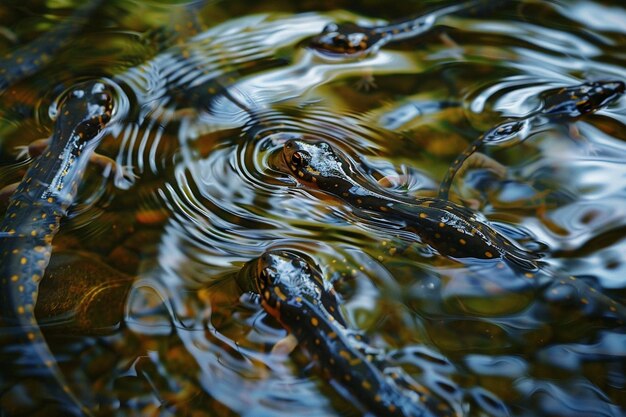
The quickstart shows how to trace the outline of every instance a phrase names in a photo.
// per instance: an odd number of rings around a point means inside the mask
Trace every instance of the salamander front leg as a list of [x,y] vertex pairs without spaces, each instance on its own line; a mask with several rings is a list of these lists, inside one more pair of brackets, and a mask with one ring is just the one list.
[[[134,180],[138,177],[133,173],[133,166],[121,166],[112,159],[106,156],[94,152],[89,159],[91,163],[101,168],[104,175],[108,176],[112,173],[114,176],[114,183],[117,188],[122,189],[127,189],[134,184]],[[26,157],[35,158],[45,153],[50,141],[50,138],[42,138],[23,146],[19,146],[15,148],[18,152],[17,159],[22,159]],[[4,193],[8,190],[1,189],[0,192],[0,201]],[[16,189],[12,188],[13,192]]]
[[104,176],[108,176],[112,173],[114,177],[114,183],[117,188],[125,190],[130,188],[134,183],[137,176],[134,174],[132,166],[121,165],[112,159],[106,156],[94,153],[90,159],[90,162],[102,168]]
[[43,154],[45,150],[48,146],[51,138],[43,138],[34,141],[28,144],[29,145],[16,146],[14,150],[18,151],[16,158],[19,160],[27,158],[34,158],[39,156]]
[[271,352],[272,355],[286,356],[290,354],[295,349],[298,344],[298,340],[293,334],[289,334],[284,338],[280,340],[272,347]]

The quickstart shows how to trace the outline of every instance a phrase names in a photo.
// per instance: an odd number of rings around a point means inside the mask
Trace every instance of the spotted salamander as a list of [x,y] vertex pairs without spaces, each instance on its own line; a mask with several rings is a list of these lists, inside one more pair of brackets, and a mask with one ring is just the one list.
[[[79,185],[88,161],[104,135],[104,128],[110,121],[114,107],[114,97],[110,88],[101,81],[89,81],[76,86],[60,101],[53,133],[47,149],[28,170],[9,201],[9,205],[4,218],[0,224],[0,311],[1,315],[0,342],[0,359],[7,378],[17,380],[11,382],[16,384],[22,379],[34,379],[42,386],[40,394],[46,396],[44,402],[55,402],[69,415],[89,414],[70,390],[37,324],[34,313],[39,285],[49,261],[52,241],[76,196]],[[2,385],[0,392],[8,388]]]
[[10,86],[36,73],[44,66],[51,62],[53,56],[65,46],[70,38],[81,30],[91,14],[94,12],[103,0],[91,0],[76,11],[75,15],[30,43],[6,54],[0,59],[0,92],[4,91]]
[[300,135],[284,134],[281,140],[286,139],[282,151],[283,166],[302,184],[319,189],[347,203],[356,209],[354,213],[367,219],[372,212],[382,214],[386,220],[400,225],[403,229],[414,233],[445,256],[460,258],[472,257],[482,259],[504,258],[526,269],[533,269],[536,256],[518,247],[490,226],[481,215],[466,208],[441,199],[425,197],[415,198],[404,198],[387,192],[366,181],[345,157],[324,141],[315,141]]
[[515,138],[522,140],[536,132],[548,122],[566,122],[575,120],[581,117],[599,110],[606,106],[623,94],[625,89],[625,83],[618,81],[598,81],[589,82],[574,86],[547,90],[541,96],[541,107],[524,118],[513,120],[508,120],[491,129],[468,146],[449,168],[439,188],[439,198],[447,199],[454,177],[466,160],[484,145],[490,143],[503,143]]
[[[293,335],[310,353],[323,373],[333,381],[339,392],[377,416],[402,417],[414,417],[455,416],[451,406],[431,393],[429,390],[395,368],[393,372],[386,372],[375,366],[362,349],[356,348],[354,339],[349,333],[339,309],[339,302],[335,292],[316,267],[301,256],[291,251],[278,250],[267,252],[249,264],[250,268],[243,278],[247,280],[251,278],[253,290],[259,294],[263,308]],[[251,283],[239,284],[244,288]]]
[[308,46],[323,55],[331,57],[350,58],[358,58],[373,54],[388,43],[416,37],[423,34],[432,29],[442,17],[461,11],[474,9],[483,4],[485,0],[475,0],[445,7],[417,17],[400,20],[384,25],[365,27],[352,23],[330,23],[325,26],[321,33],[310,40]]

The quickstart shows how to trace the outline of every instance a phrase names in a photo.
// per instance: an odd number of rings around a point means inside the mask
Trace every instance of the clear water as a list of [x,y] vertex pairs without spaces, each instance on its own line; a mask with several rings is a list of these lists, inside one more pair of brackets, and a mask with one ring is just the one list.
[[[619,1],[510,2],[478,15],[441,17],[434,29],[418,37],[388,44],[371,56],[354,60],[328,59],[305,46],[329,22],[348,21],[370,26],[439,8],[443,2],[236,2],[114,1],[101,4],[78,31],[68,36],[49,64],[8,87],[0,96],[0,187],[19,181],[31,160],[16,160],[16,148],[49,135],[53,125],[49,109],[61,92],[84,78],[105,77],[121,88],[118,100],[129,102],[99,151],[127,169],[127,177],[115,179],[107,167],[90,166],[77,202],[54,241],[54,254],[48,273],[56,279],[41,291],[42,326],[75,393],[102,416],[354,416],[362,414],[316,373],[306,352],[297,348],[290,356],[273,356],[269,350],[287,333],[238,288],[234,279],[244,264],[269,249],[295,248],[312,256],[343,297],[343,313],[351,326],[364,332],[375,346],[405,357],[402,367],[420,381],[432,372],[454,380],[462,394],[460,407],[465,416],[499,415],[498,403],[512,416],[626,416],[626,328],[585,315],[583,303],[557,307],[528,289],[525,278],[478,265],[461,264],[375,220],[358,219],[343,202],[301,186],[271,162],[282,145],[275,132],[305,133],[324,139],[348,154],[368,178],[402,194],[432,196],[453,159],[478,135],[508,118],[524,116],[537,108],[541,91],[591,80],[625,80],[626,11]],[[527,248],[539,251],[557,276],[577,275],[598,291],[625,303],[626,199],[626,101],[622,98],[607,108],[573,123],[552,124],[516,146],[483,149],[501,168],[472,168],[458,176],[452,189],[452,199],[479,211]],[[0,4],[0,51],[13,51],[71,18],[79,1],[11,2]],[[88,315],[104,323],[54,320],[55,314],[92,302]],[[115,282],[123,289],[101,302],[80,298],[90,287]],[[70,293],[82,301],[56,307],[54,298]]]

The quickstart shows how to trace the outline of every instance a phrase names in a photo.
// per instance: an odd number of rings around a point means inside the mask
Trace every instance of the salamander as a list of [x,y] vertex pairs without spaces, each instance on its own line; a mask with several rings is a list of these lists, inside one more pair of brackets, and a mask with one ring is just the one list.
[[337,296],[316,266],[294,252],[282,250],[268,251],[250,264],[250,274],[253,288],[259,294],[263,308],[294,336],[310,353],[324,374],[342,387],[339,392],[377,416],[400,417],[417,417],[452,416],[456,415],[451,406],[431,393],[428,388],[421,385],[397,368],[387,372],[374,365],[362,349],[356,348],[354,339],[348,332],[340,312]]
[[516,137],[520,141],[536,132],[548,122],[559,122],[563,123],[575,120],[588,114],[593,113],[605,107],[623,94],[625,90],[625,84],[620,81],[595,81],[573,86],[547,90],[541,94],[541,106],[525,117],[506,121],[489,130],[469,145],[453,163],[448,170],[439,188],[439,198],[447,199],[454,177],[468,158],[486,144],[495,143],[501,144],[505,142],[518,143],[511,140]]
[[535,269],[534,262],[537,256],[516,246],[491,226],[483,216],[466,208],[441,199],[425,197],[413,198],[405,198],[388,193],[373,184],[369,184],[350,163],[348,159],[326,142],[313,140],[302,135],[293,135],[289,134],[281,139],[286,139],[282,151],[283,166],[299,182],[309,187],[318,189],[351,205],[356,215],[365,218],[369,217],[368,213],[381,213],[384,218],[419,236],[422,241],[430,245],[443,255],[458,258],[472,257],[482,259],[491,259],[504,258],[526,269]]
[[30,167],[10,199],[8,208],[0,226],[0,310],[2,321],[0,351],[4,371],[11,369],[7,375],[19,380],[23,378],[34,379],[42,386],[40,394],[49,396],[44,400],[56,402],[68,415],[81,415],[87,412],[70,390],[37,324],[34,312],[40,282],[50,258],[52,241],[75,198],[88,161],[104,135],[105,128],[110,121],[114,108],[114,97],[110,88],[101,81],[89,81],[76,86],[60,101],[57,118],[48,148]]
[[103,0],[91,0],[77,10],[74,16],[39,37],[30,43],[14,50],[4,55],[0,60],[0,92],[4,91],[10,86],[34,74],[51,61],[56,53],[64,47],[72,36],[80,31],[89,17],[97,8]]
[[395,21],[385,25],[365,27],[352,23],[330,23],[325,26],[320,34],[315,36],[309,41],[308,46],[314,50],[329,57],[351,58],[359,58],[376,53],[382,47],[391,42],[417,37],[431,30],[442,17],[461,11],[476,9],[485,2],[481,0],[474,0],[441,8],[420,16]]

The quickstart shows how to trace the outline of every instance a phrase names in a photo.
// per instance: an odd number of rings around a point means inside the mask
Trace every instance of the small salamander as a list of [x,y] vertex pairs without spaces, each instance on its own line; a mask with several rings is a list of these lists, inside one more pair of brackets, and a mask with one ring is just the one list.
[[71,37],[82,29],[89,17],[97,8],[103,0],[91,0],[77,10],[76,14],[30,43],[11,52],[4,55],[0,60],[0,92],[4,91],[10,86],[36,73],[44,66],[51,62],[55,54],[63,48],[68,42]]
[[574,86],[547,90],[541,94],[541,105],[539,109],[520,119],[506,121],[489,130],[468,146],[449,168],[440,186],[438,196],[442,199],[448,199],[449,191],[455,176],[467,159],[471,156],[485,144],[502,144],[506,142],[517,143],[511,140],[516,137],[520,141],[535,133],[548,122],[566,122],[573,121],[588,114],[598,111],[612,102],[623,94],[625,90],[625,84],[620,81],[597,81],[589,82]]
[[490,226],[480,214],[445,200],[425,197],[415,198],[403,198],[378,189],[372,184],[367,184],[347,159],[325,142],[306,140],[303,136],[290,134],[282,139],[287,139],[282,150],[283,163],[288,171],[302,184],[319,189],[345,202],[358,209],[355,213],[359,216],[359,211],[382,213],[386,220],[396,222],[406,230],[414,233],[445,256],[460,258],[470,257],[482,259],[504,258],[526,269],[535,269],[536,256],[516,246]]
[[330,23],[324,27],[322,33],[312,38],[309,42],[309,47],[326,56],[346,58],[359,58],[375,53],[387,43],[416,37],[423,34],[432,29],[442,17],[461,11],[473,9],[481,5],[484,0],[474,0],[442,8],[426,14],[408,19],[403,19],[384,25],[365,27],[352,23]]
[[101,81],[90,81],[76,86],[60,102],[53,134],[47,149],[28,170],[9,201],[9,205],[4,218],[0,224],[0,295],[1,333],[0,354],[5,372],[9,369],[8,375],[16,379],[34,377],[41,386],[43,395],[52,396],[44,401],[54,401],[70,415],[89,414],[71,392],[37,324],[34,313],[40,281],[49,262],[52,241],[76,196],[79,185],[89,160],[104,135],[103,129],[110,121],[114,107],[113,91]]
[[[316,267],[294,252],[281,250],[267,252],[250,264],[254,291],[259,293],[263,308],[291,333],[305,346],[324,373],[342,387],[339,392],[377,416],[402,417],[456,416],[450,405],[434,396],[430,391],[396,368],[391,372],[386,372],[375,366],[362,350],[354,347],[354,341],[348,332],[340,312],[338,300],[335,292]],[[242,279],[251,279],[248,275]]]

